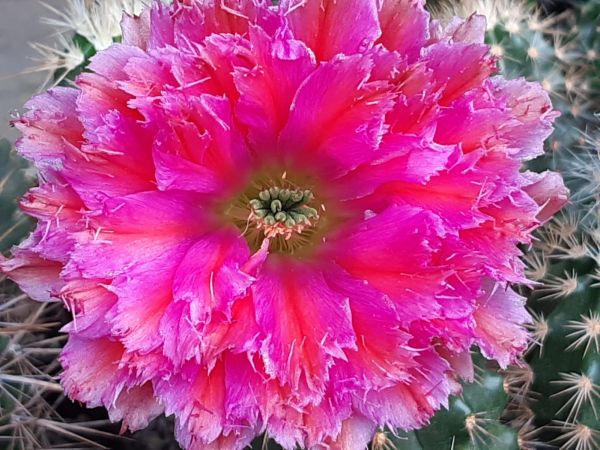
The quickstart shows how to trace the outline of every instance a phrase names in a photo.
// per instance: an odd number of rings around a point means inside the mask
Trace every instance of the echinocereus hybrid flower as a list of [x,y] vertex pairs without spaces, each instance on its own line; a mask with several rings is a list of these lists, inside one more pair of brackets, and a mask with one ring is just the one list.
[[532,231],[563,204],[567,193],[558,174],[521,172],[522,163],[541,154],[556,115],[540,85],[494,76],[495,61],[483,43],[484,18],[476,16],[444,26],[430,20],[420,0],[282,0],[276,7],[258,0],[179,0],[169,7],[157,2],[138,17],[123,18],[123,41],[98,54],[73,88],[55,88],[28,102],[28,112],[14,124],[23,134],[17,149],[39,169],[40,184],[22,200],[23,211],[38,219],[38,227],[1,267],[36,301],[62,300],[73,316],[62,358],[62,382],[69,396],[90,406],[104,405],[114,420],[135,431],[163,412],[175,415],[178,441],[187,449],[242,449],[256,435],[265,431],[285,448],[361,450],[379,426],[408,429],[422,426],[458,389],[457,380],[474,376],[469,351],[474,346],[504,367],[516,359],[527,343],[522,324],[529,320],[521,299],[508,285],[526,282],[518,244],[529,244]]

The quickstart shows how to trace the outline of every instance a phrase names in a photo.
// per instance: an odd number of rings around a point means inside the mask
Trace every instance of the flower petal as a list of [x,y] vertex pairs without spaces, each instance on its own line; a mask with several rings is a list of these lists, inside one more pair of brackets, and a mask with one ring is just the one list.
[[163,413],[163,407],[157,402],[153,388],[148,381],[147,383],[129,388],[121,392],[114,405],[109,410],[109,414],[110,420],[114,422],[123,420],[122,430],[127,429],[132,432],[145,428],[149,422]]
[[[255,150],[263,154],[272,154],[276,150],[277,138],[287,119],[296,92],[301,84],[315,68],[314,56],[309,48],[301,41],[294,40],[284,35],[270,38],[262,28],[252,27],[250,31],[250,42],[257,62],[251,67],[238,66],[235,70],[234,80],[240,95],[236,110],[238,117],[248,128],[248,136]],[[286,33],[283,29],[280,33]]]
[[0,271],[18,284],[25,293],[34,300],[43,302],[56,301],[52,294],[60,289],[63,283],[59,276],[63,266],[60,262],[48,260],[39,256],[38,254],[26,248],[14,248],[12,259],[7,259],[0,255]]
[[307,395],[322,395],[328,378],[328,369],[335,359],[345,359],[344,348],[355,348],[354,335],[347,299],[329,288],[318,270],[298,263],[283,261],[268,261],[262,269],[252,290],[256,309],[257,321],[264,335],[264,346],[261,351],[268,374],[289,385],[295,390],[307,391]]
[[331,61],[320,65],[301,85],[294,98],[288,121],[281,133],[279,148],[285,160],[295,166],[312,172],[317,171],[326,179],[341,175],[372,158],[383,135],[385,114],[392,108],[394,95],[385,83],[364,84],[368,78],[372,67],[372,60],[365,56],[356,55],[348,57],[338,57]]
[[478,301],[478,306],[474,314],[476,326],[477,342],[483,353],[487,358],[494,359],[505,369],[509,364],[516,362],[516,358],[527,348],[528,334],[522,325],[531,322],[531,318],[525,309],[525,299],[516,293],[510,288],[506,288],[488,279],[482,287],[481,295]]
[[83,127],[75,112],[75,106],[79,93],[78,89],[57,87],[35,97],[25,104],[27,112],[12,124],[22,133],[22,137],[17,141],[16,148],[22,156],[36,163],[38,168],[42,170],[46,167],[59,168],[64,157],[65,149],[71,146],[77,146],[82,140]]
[[295,0],[283,0],[280,7],[287,18],[295,38],[303,41],[313,50],[319,60],[328,60],[341,53],[349,55],[365,51],[370,48],[381,33],[378,20],[377,3],[373,0],[347,0],[343,3],[335,0],[308,0],[299,2]]
[[421,49],[425,44],[429,36],[428,29],[429,15],[425,9],[423,0],[384,0],[379,11],[379,20],[381,23],[382,34],[378,42],[383,44],[387,49],[397,52],[408,57],[410,61],[415,60],[419,55]]
[[536,174],[529,172],[523,174],[532,182],[525,187],[525,192],[541,207],[537,215],[537,219],[542,222],[546,222],[565,205],[568,200],[569,191],[564,184],[562,178],[558,173],[546,171],[540,174]]
[[352,318],[352,325],[357,338],[357,347],[355,351],[346,350],[347,362],[339,361],[336,365],[337,378],[344,381],[336,385],[336,391],[342,391],[344,384],[349,391],[358,388],[367,390],[375,388],[381,389],[394,383],[406,381],[410,378],[409,369],[416,366],[414,358],[418,353],[410,348],[411,334],[399,324],[400,320],[393,302],[375,289],[359,280],[348,275],[340,269],[328,271],[325,276],[328,284],[338,293],[348,297]]
[[[429,281],[428,273],[429,268],[432,264],[432,255],[444,232],[438,219],[430,213],[422,209],[405,206],[394,205],[378,214],[372,212],[360,223],[350,226],[329,242],[326,251],[338,264],[354,277],[364,280],[380,291],[392,297],[404,298],[406,294],[417,295],[439,289],[443,277]],[[435,281],[433,286],[425,286],[430,281]]]

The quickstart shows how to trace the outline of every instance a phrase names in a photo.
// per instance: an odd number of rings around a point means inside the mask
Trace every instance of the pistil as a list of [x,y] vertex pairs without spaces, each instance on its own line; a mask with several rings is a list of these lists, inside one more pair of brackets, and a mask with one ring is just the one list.
[[314,225],[319,218],[317,210],[307,205],[315,198],[311,190],[292,189],[272,187],[259,192],[258,197],[249,201],[250,211],[249,221],[258,229],[263,231],[265,237],[270,238],[282,236],[288,241],[295,234],[301,234],[305,229]]

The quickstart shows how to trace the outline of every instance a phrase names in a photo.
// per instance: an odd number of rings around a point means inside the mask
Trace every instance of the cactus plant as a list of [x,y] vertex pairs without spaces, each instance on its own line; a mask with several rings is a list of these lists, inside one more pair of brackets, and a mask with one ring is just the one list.
[[[527,401],[533,417],[526,424],[535,426],[540,442],[564,449],[600,449],[600,360],[598,344],[600,337],[600,305],[596,278],[600,261],[598,248],[600,227],[598,212],[599,141],[585,132],[596,126],[592,112],[600,109],[595,96],[599,89],[593,84],[597,81],[596,49],[600,41],[597,32],[600,2],[594,0],[581,5],[559,18],[545,20],[546,26],[539,28],[540,19],[526,19],[528,27],[515,27],[518,33],[502,34],[498,24],[487,38],[501,44],[506,63],[501,70],[512,70],[530,79],[542,81],[552,95],[555,105],[562,113],[547,157],[532,164],[540,168],[551,166],[561,171],[573,193],[572,204],[559,219],[545,229],[528,255],[531,276],[541,283],[529,292],[529,306],[535,318],[532,328],[534,340],[526,358],[533,372]],[[528,59],[523,57],[526,45]],[[552,78],[559,89],[548,81]]]
[[[421,429],[407,432],[386,429],[378,431],[371,442],[370,450],[474,450],[482,449],[493,450],[519,450],[519,435],[501,419],[509,397],[509,391],[504,374],[499,371],[498,367],[477,354],[473,356],[476,364],[475,382],[465,382],[460,395],[451,398],[447,409],[442,410],[435,415],[428,426]],[[281,447],[264,437],[254,440],[252,450],[281,450]]]
[[120,23],[123,11],[132,14],[138,14],[145,3],[145,0],[68,0],[61,9],[45,3],[42,4],[49,10],[50,16],[42,18],[41,22],[55,29],[57,38],[54,46],[36,43],[32,44],[33,49],[38,53],[38,57],[33,59],[38,63],[26,72],[47,72],[47,77],[43,86],[51,85],[70,84],[74,79],[87,65],[90,59],[96,52],[107,48],[115,42],[119,42],[121,38]]
[[0,143],[0,251],[1,254],[17,243],[29,232],[31,224],[26,216],[22,215],[17,207],[17,199],[25,193],[31,183],[26,173],[27,163],[12,152],[12,147],[8,140],[2,139]]
[[4,280],[0,297],[0,450],[28,450],[42,448],[78,448],[82,449],[105,448],[99,443],[102,439],[110,445],[115,442],[116,436],[99,428],[108,425],[108,421],[67,421],[60,414],[61,404],[65,403],[61,387],[56,378],[60,368],[57,357],[65,340],[64,336],[57,333],[57,326],[64,320],[62,308],[57,304],[39,304],[28,300],[8,283]]
[[576,112],[567,123],[567,132],[557,136],[567,151],[560,152],[555,159],[557,168],[561,171],[572,192],[572,205],[541,236],[535,250],[540,261],[544,261],[540,285],[531,292],[529,304],[536,316],[537,348],[529,352],[528,360],[534,375],[532,389],[536,394],[536,401],[531,403],[535,426],[540,428],[543,441],[564,449],[600,449],[600,297],[598,287],[600,221],[598,202],[600,166],[598,134],[588,134],[599,126],[593,115],[588,113],[600,110],[599,68],[598,53],[600,46],[598,30],[600,14],[600,1],[593,0],[579,5],[562,20],[555,24],[558,33],[568,36],[568,46],[576,57],[573,61],[574,68],[568,67],[564,70],[568,86],[577,86],[570,98],[571,110]]
[[538,288],[532,291],[529,304],[536,315],[534,326],[536,338],[535,347],[529,352],[528,361],[534,374],[532,389],[537,393],[536,400],[531,403],[535,425],[542,428],[545,441],[565,448],[598,449],[600,445],[600,296],[598,280],[600,227],[597,208],[593,209],[590,217],[583,221],[583,215],[589,212],[588,208],[578,210],[579,205],[575,203],[565,215],[552,225],[546,236],[542,235],[538,253],[545,262],[545,273]]
[[564,26],[573,30],[574,42],[578,49],[579,57],[577,61],[578,65],[577,69],[581,74],[584,81],[582,86],[583,90],[582,95],[587,97],[591,110],[595,112],[600,111],[600,0],[589,0],[579,2]]
[[[504,376],[494,367],[488,367],[489,363],[479,356],[475,361],[484,368],[480,368],[475,383],[466,383],[460,396],[451,399],[448,409],[440,411],[432,420],[428,427],[405,434],[401,433],[397,435],[389,432],[385,437],[390,441],[392,448],[399,450],[471,450],[484,448],[490,450],[519,450],[517,432],[509,427],[500,420],[508,399]],[[375,439],[382,439],[381,433]],[[373,445],[373,450],[377,450],[377,446]]]
[[[598,126],[593,111],[600,111],[599,96],[600,2],[596,0],[581,3],[573,10],[556,17],[545,17],[533,6],[517,0],[494,2],[480,1],[436,7],[439,13],[466,16],[476,11],[486,13],[490,19],[486,38],[494,53],[501,57],[500,70],[511,77],[522,76],[532,81],[540,81],[552,97],[554,105],[562,114],[550,142],[547,154],[530,164],[533,170],[556,169],[562,173],[572,192],[572,204],[560,218],[543,229],[532,248],[526,250],[530,278],[538,283],[532,288],[521,288],[529,298],[528,304],[534,317],[532,328],[532,344],[526,358],[530,367],[510,370],[504,381],[511,396],[503,417],[518,429],[520,448],[553,448],[583,450],[594,450],[600,448],[600,288],[600,218],[598,206],[600,187],[600,140],[587,132]],[[434,420],[431,426],[440,425]]]

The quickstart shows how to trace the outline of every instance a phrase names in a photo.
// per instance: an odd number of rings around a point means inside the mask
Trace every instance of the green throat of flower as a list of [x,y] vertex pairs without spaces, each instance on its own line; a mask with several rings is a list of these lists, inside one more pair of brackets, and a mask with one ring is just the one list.
[[240,180],[239,190],[228,197],[215,204],[216,220],[217,227],[226,224],[234,225],[245,239],[251,251],[256,252],[268,243],[268,253],[278,258],[290,256],[301,259],[319,258],[321,250],[328,240],[336,235],[338,229],[349,220],[355,220],[358,210],[341,203],[328,183],[313,175],[300,170],[291,170],[281,165],[259,167],[248,179]]
[[253,198],[249,202],[250,211],[249,222],[264,233],[266,238],[276,238],[280,236],[289,241],[296,234],[301,234],[308,228],[312,227],[319,219],[318,211],[308,205],[314,200],[314,194],[309,190],[272,187],[259,192],[257,198]]
[[328,194],[328,189],[313,177],[296,171],[290,176],[285,168],[280,167],[274,168],[268,167],[256,172],[246,183],[244,187],[217,208],[217,212],[222,219],[236,226],[244,237],[252,251],[257,251],[268,240],[270,254],[293,255],[300,258],[311,257],[316,249],[326,240],[328,235],[340,220],[336,203]]

